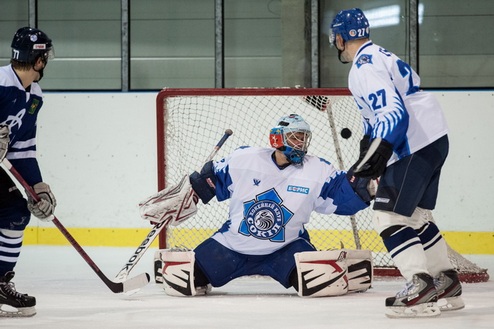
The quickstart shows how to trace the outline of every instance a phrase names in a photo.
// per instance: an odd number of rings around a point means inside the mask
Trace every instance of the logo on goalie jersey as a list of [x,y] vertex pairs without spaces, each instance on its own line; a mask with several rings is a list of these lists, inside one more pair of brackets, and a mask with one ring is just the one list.
[[309,194],[310,189],[306,187],[290,185],[287,187],[287,191],[290,192],[306,194]]
[[263,240],[269,240],[273,242],[281,242],[285,241],[285,226],[293,216],[293,213],[286,208],[282,203],[282,200],[273,188],[255,197],[256,199],[244,203],[244,218],[241,223],[239,229],[239,233],[247,236],[251,236]]

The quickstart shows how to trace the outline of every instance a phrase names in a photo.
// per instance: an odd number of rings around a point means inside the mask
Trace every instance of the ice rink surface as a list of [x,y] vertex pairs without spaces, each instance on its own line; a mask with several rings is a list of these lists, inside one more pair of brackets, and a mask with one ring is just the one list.
[[[214,288],[209,296],[183,298],[166,296],[160,285],[152,282],[133,295],[115,294],[109,290],[72,246],[24,246],[14,280],[18,292],[29,293],[37,298],[37,314],[30,318],[0,318],[0,328],[70,329],[75,328],[93,329],[162,328],[170,329],[207,328],[224,329],[263,328],[298,329],[338,328],[347,329],[419,329],[494,328],[494,281],[464,285],[463,298],[467,306],[462,310],[442,313],[440,317],[427,319],[387,319],[384,314],[384,300],[402,288],[404,283],[398,279],[385,280],[379,279],[374,282],[373,288],[364,293],[327,298],[299,298],[294,289],[287,290],[270,278],[243,278],[235,280],[220,288]],[[86,247],[85,250],[106,276],[112,279],[134,252],[135,248]],[[152,275],[152,261],[154,250],[149,250],[131,272],[131,276],[146,272]],[[494,272],[494,256],[470,256],[469,259],[488,269],[492,278]]]

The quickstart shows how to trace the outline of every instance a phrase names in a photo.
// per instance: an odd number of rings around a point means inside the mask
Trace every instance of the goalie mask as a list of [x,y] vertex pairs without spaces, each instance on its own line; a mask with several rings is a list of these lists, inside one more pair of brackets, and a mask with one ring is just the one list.
[[283,152],[289,162],[296,165],[304,163],[303,162],[304,157],[307,152],[310,142],[312,136],[309,124],[299,115],[295,114],[289,114],[291,115],[282,117],[278,122],[277,126],[273,127],[270,132],[270,142],[271,146]]

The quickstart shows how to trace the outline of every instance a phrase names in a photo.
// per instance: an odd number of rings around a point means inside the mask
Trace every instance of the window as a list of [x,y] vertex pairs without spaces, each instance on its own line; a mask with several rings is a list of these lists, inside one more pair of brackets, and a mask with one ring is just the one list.
[[494,87],[494,44],[492,40],[492,32],[494,28],[494,2],[486,0],[465,1],[457,0],[451,0],[446,2],[438,1],[421,1],[420,4],[423,8],[423,20],[419,26],[419,70],[422,81],[422,87],[435,88],[443,88],[454,87],[458,88],[473,87]]
[[214,64],[215,40],[214,1],[194,0],[190,1],[174,0],[141,0],[131,2],[130,33],[130,50],[131,62],[130,67],[131,89],[160,89],[164,87],[197,87],[214,87],[215,68]]
[[[346,87],[350,66],[339,63],[337,50],[329,47],[328,36],[330,24],[336,13],[343,9],[359,7],[366,13],[371,25],[371,39],[377,44],[393,52],[410,64],[420,75],[423,88],[494,88],[494,47],[490,35],[494,27],[494,1],[486,0],[465,1],[461,0],[440,1],[410,0],[251,0],[247,1],[233,0],[84,0],[44,0],[30,1],[2,0],[0,19],[1,39],[0,65],[8,65],[11,54],[10,45],[14,31],[23,26],[36,26],[48,34],[55,46],[55,59],[50,62],[43,80],[43,90],[157,90],[167,87],[201,88],[224,87]],[[411,12],[411,6],[418,6],[418,20]]]
[[49,62],[43,81],[43,90],[120,90],[121,83],[121,9],[119,0],[87,0],[83,1],[73,0],[58,1],[54,0],[39,0],[38,5],[38,27],[46,33],[53,41],[55,49],[55,59]]

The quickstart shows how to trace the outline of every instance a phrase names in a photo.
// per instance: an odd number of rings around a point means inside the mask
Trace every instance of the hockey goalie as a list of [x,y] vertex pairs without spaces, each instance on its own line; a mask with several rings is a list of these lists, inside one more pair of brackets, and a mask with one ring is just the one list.
[[[197,210],[195,202],[186,202],[196,195],[205,205],[215,198],[218,202],[230,200],[230,208],[223,225],[217,232],[197,246],[194,250],[181,250],[165,249],[157,252],[156,257],[165,292],[173,296],[194,296],[206,293],[213,287],[221,287],[237,277],[256,275],[269,276],[286,288],[294,288],[301,297],[337,296],[354,291],[364,291],[372,286],[372,261],[371,252],[367,250],[339,250],[319,251],[311,244],[309,232],[305,228],[313,211],[324,214],[352,215],[369,206],[373,196],[369,191],[370,180],[355,178],[352,173],[338,170],[327,160],[308,154],[312,133],[309,125],[300,115],[290,114],[279,119],[269,133],[270,147],[241,147],[219,161],[208,161],[199,172],[194,172],[179,184],[176,200],[161,193],[160,197],[166,201],[154,203],[148,207],[145,202],[141,210],[142,217],[156,220],[171,209],[176,209],[175,217],[179,220],[168,219],[172,225],[180,223],[194,215]],[[181,208],[188,209],[181,216]]]

